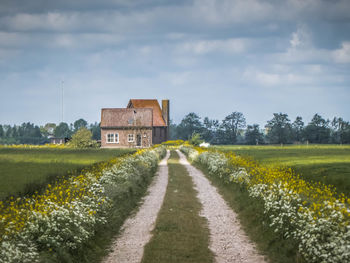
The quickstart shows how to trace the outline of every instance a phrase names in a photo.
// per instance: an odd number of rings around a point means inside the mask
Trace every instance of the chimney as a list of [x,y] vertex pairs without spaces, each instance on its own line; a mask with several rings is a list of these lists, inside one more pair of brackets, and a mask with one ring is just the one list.
[[162,115],[165,122],[167,126],[166,138],[168,141],[169,136],[169,132],[170,116],[169,118],[170,114],[170,109],[169,100],[162,100]]

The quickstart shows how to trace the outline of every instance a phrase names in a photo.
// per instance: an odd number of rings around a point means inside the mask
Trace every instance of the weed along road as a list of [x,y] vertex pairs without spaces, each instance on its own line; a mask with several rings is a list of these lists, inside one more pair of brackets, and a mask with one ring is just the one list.
[[151,236],[150,233],[154,226],[158,212],[162,204],[168,182],[168,172],[167,161],[171,153],[168,151],[166,156],[159,164],[159,169],[155,179],[149,189],[149,194],[145,197],[141,206],[135,216],[133,216],[126,220],[122,228],[122,234],[117,239],[113,246],[113,252],[103,261],[106,263],[120,263],[127,262],[132,263],[141,261],[145,244],[149,241]]
[[191,165],[180,151],[173,151],[161,161],[157,175],[149,190],[149,194],[145,198],[137,213],[126,221],[122,229],[122,233],[117,239],[112,248],[113,252],[104,260],[105,263],[122,262],[140,262],[144,263],[153,262],[180,262],[196,262],[200,263],[211,262],[223,263],[227,262],[265,262],[264,257],[258,254],[253,245],[242,230],[235,214],[227,205],[221,196],[200,171]]
[[235,213],[228,206],[224,200],[217,191],[215,187],[211,185],[202,172],[191,165],[187,160],[184,154],[177,150],[177,151],[180,156],[180,163],[186,167],[189,174],[192,178],[198,192],[198,197],[202,205],[201,215],[205,217],[208,221],[210,234],[210,248],[215,255],[215,262],[219,263],[230,262],[265,262],[263,257],[257,253],[253,245],[243,231]]

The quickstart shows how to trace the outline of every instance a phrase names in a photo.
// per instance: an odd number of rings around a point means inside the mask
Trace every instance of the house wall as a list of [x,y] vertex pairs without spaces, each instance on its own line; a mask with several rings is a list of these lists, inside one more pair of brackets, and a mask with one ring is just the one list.
[[[137,134],[141,134],[141,146],[142,148],[146,148],[152,146],[152,129],[150,128],[143,128],[141,129],[101,129],[101,147],[104,148],[122,148],[137,147],[136,142]],[[109,133],[118,133],[119,135],[119,143],[107,143],[107,134]],[[128,134],[134,134],[134,141],[132,142],[128,142]]]
[[167,140],[167,127],[153,127],[153,139],[152,137],[153,144],[159,144]]
[[169,134],[170,120],[170,104],[169,100],[162,100],[162,116],[165,122],[167,127],[166,130],[166,136],[165,140],[166,142],[169,138]]

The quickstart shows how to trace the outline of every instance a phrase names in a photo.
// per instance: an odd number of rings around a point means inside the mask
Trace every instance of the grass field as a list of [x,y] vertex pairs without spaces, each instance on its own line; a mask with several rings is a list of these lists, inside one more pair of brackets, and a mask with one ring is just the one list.
[[342,192],[350,196],[350,145],[343,146],[337,145],[294,145],[292,146],[218,146],[214,147],[224,151],[232,151],[239,155],[248,156],[263,164],[274,166],[284,166],[293,168],[295,172],[299,174],[305,179],[309,181],[319,181],[328,184],[333,185],[337,188],[338,192]]
[[12,194],[17,195],[29,194],[50,182],[54,181],[59,176],[65,175],[68,173],[76,171],[89,166],[95,163],[108,160],[115,157],[136,151],[131,149],[89,149],[85,150],[71,149],[38,148],[34,149],[22,148],[0,148],[0,200]]

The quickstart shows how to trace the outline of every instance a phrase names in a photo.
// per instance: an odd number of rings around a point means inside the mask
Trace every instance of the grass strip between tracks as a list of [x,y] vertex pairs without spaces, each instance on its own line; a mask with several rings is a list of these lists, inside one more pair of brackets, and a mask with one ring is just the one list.
[[173,150],[168,162],[169,170],[169,181],[165,198],[157,219],[156,224],[151,241],[146,245],[142,263],[166,262],[170,263],[175,262],[199,262],[203,263],[208,262],[213,262],[213,255],[209,248],[209,232],[206,219],[200,216],[201,205],[196,196],[198,192],[194,189],[194,185],[185,167],[179,163],[179,155]]

